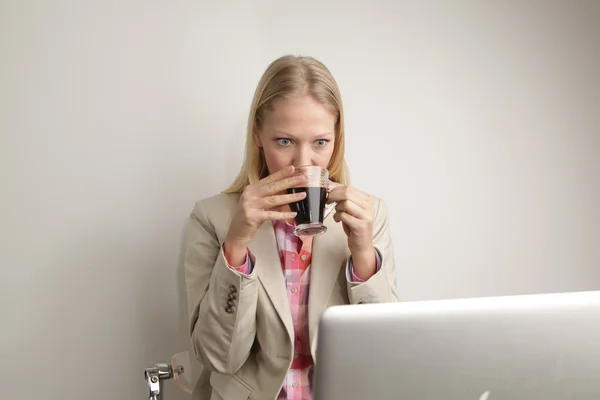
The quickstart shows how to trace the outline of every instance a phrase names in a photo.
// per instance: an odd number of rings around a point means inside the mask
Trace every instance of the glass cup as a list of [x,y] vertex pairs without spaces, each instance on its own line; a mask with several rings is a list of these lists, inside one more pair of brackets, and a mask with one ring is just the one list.
[[297,236],[316,236],[325,233],[327,229],[323,222],[326,215],[326,207],[330,212],[332,207],[327,207],[326,202],[328,196],[329,174],[326,168],[315,166],[300,166],[295,169],[294,175],[303,175],[306,177],[305,181],[295,187],[290,188],[286,190],[287,195],[300,192],[307,192],[306,197],[300,201],[289,204],[291,211],[298,213],[295,218],[296,226],[294,233]]

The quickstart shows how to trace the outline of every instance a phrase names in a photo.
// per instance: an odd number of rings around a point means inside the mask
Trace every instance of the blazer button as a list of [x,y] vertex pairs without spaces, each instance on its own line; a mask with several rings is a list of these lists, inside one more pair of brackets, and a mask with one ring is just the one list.
[[228,299],[231,300],[235,300],[237,297],[238,296],[234,293],[229,293],[228,295]]
[[227,306],[225,309],[226,312],[230,314],[234,313],[235,307],[231,306]]
[[230,307],[234,306],[234,302],[232,300],[228,300],[227,303],[228,307]]
[[237,287],[234,285],[230,285],[230,287],[229,288],[231,293],[237,293]]

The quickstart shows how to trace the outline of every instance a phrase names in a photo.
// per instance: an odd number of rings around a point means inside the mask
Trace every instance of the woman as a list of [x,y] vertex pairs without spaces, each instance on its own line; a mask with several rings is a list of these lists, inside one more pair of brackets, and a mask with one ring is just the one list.
[[[394,257],[388,226],[388,215],[383,202],[348,185],[348,176],[344,159],[344,130],[342,102],[336,81],[322,63],[310,57],[285,56],[274,61],[265,72],[256,89],[249,116],[244,164],[234,183],[223,193],[197,202],[191,215],[188,234],[185,267],[192,342],[195,355],[204,367],[193,392],[193,399],[211,400],[270,399],[311,399],[319,317],[326,307],[333,305],[397,301]],[[294,234],[293,214],[287,204],[303,199],[304,194],[284,194],[286,189],[296,185],[303,179],[294,175],[295,166],[314,165],[328,168],[333,188],[329,192],[328,203],[336,203],[335,213],[325,218],[326,233],[316,237],[297,238]]]

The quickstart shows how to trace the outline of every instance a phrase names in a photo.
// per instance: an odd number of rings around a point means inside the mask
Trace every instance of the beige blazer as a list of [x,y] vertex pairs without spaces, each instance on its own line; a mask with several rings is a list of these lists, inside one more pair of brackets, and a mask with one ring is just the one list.
[[[197,202],[192,212],[187,235],[187,248],[184,260],[191,336],[194,354],[203,366],[192,394],[193,400],[219,400],[276,399],[291,363],[293,354],[293,323],[272,222],[266,221],[248,247],[257,259],[251,275],[245,276],[229,268],[224,258],[222,247],[240,195],[220,194]],[[314,239],[308,304],[309,334],[312,356],[316,363],[317,334],[319,318],[326,307],[334,305],[397,301],[395,265],[386,207],[383,201],[375,198],[374,243],[382,258],[381,269],[365,283],[350,283],[346,276],[349,253],[346,236],[341,225],[333,220],[332,213],[326,219],[327,232]]]

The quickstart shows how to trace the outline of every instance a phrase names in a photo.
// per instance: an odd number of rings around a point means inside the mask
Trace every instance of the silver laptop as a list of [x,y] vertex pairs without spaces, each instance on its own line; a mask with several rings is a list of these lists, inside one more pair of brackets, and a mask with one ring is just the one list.
[[587,292],[380,304],[369,304],[331,307],[326,310],[321,318],[315,372],[314,400],[529,400],[600,399],[600,292]]

